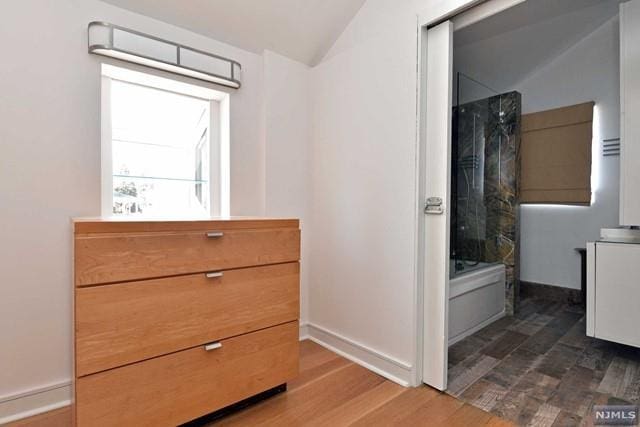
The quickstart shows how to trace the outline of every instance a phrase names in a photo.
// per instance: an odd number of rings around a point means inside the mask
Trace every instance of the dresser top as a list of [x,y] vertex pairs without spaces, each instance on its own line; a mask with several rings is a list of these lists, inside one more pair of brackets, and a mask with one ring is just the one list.
[[94,233],[148,232],[175,231],[225,230],[238,229],[281,228],[299,228],[299,219],[285,218],[243,217],[226,217],[187,219],[156,219],[142,218],[138,219],[123,217],[97,218],[73,218],[73,228],[75,234]]

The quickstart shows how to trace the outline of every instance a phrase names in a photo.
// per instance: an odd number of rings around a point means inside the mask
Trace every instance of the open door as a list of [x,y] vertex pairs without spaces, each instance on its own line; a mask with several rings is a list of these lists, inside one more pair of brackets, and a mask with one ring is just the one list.
[[450,219],[449,204],[450,200],[452,108],[453,24],[449,20],[426,31],[426,53],[426,86],[423,111],[427,114],[423,119],[423,130],[425,175],[423,185],[426,198],[424,221],[424,302],[423,367],[423,382],[440,390],[446,390],[447,384],[448,328],[449,270],[449,229]]

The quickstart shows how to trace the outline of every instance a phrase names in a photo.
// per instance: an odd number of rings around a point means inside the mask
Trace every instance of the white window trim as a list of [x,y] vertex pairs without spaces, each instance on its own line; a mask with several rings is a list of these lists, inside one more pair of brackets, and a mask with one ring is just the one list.
[[208,88],[161,77],[107,64],[102,64],[101,91],[101,213],[103,217],[112,217],[113,193],[112,148],[111,95],[111,81],[117,80],[196,98],[209,102],[210,126],[209,132],[210,178],[209,193],[210,217],[228,217],[230,213],[230,119],[229,94]]

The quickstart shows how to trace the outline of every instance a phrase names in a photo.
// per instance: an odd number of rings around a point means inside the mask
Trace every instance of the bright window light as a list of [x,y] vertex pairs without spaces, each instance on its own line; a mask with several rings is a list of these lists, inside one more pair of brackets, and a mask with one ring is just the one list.
[[111,216],[160,217],[166,218],[181,217],[188,218],[224,215],[228,205],[228,190],[223,189],[223,184],[229,180],[221,175],[228,173],[228,165],[222,165],[223,153],[228,151],[220,146],[224,128],[221,124],[219,100],[203,98],[140,83],[139,79],[124,80],[103,75],[103,215]]

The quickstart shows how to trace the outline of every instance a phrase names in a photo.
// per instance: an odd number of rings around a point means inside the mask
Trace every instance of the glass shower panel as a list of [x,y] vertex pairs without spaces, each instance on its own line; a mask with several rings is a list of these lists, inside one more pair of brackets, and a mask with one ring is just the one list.
[[517,141],[515,135],[519,134],[520,95],[515,92],[500,94],[472,78],[458,72],[456,80],[455,103],[453,114],[452,145],[451,256],[450,273],[452,277],[498,263],[508,264],[509,250],[513,251],[513,242],[505,244],[514,235],[510,231],[515,222],[508,219],[516,205],[516,153]]
[[483,267],[483,243],[487,238],[486,221],[486,206],[484,202],[485,172],[484,154],[485,150],[485,128],[488,112],[488,95],[496,95],[489,88],[458,72],[456,83],[456,99],[453,113],[452,152],[452,194],[451,243],[451,277]]

